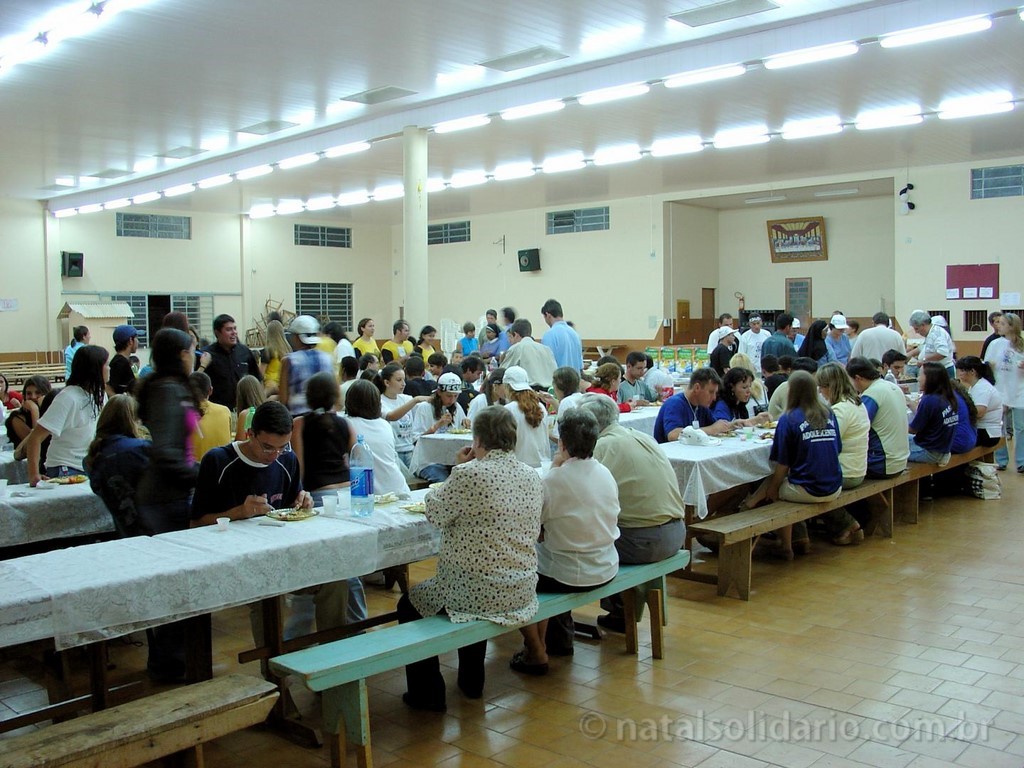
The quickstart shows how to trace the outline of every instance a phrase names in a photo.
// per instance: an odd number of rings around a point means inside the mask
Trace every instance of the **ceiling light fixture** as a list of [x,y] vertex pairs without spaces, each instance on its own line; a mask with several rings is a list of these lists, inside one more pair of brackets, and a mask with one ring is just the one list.
[[113,210],[129,206],[132,201],[128,198],[121,198],[105,202],[103,205],[104,210]]
[[855,195],[859,194],[859,188],[841,188],[843,189],[822,190],[813,192],[814,197],[819,198],[841,197]]
[[488,181],[487,175],[482,171],[467,171],[453,174],[450,180],[450,184],[451,188],[456,189],[481,185]]
[[716,133],[713,139],[713,146],[718,149],[725,149],[767,143],[770,139],[766,125],[761,125],[742,128],[724,130]]
[[487,125],[491,122],[491,118],[485,114],[480,114],[467,117],[440,122],[433,126],[434,132],[440,134],[455,132]]
[[273,172],[273,166],[269,165],[259,165],[242,170],[236,173],[235,176],[239,181],[243,181],[267,175]]
[[1014,109],[1013,95],[1009,91],[1001,90],[986,94],[981,94],[944,100],[939,106],[937,116],[941,119],[954,119],[1008,112]]
[[372,145],[366,141],[357,141],[329,148],[323,154],[325,158],[330,159],[355,154],[369,150]]
[[86,214],[99,212],[103,210],[102,204],[90,204],[88,205],[80,206],[78,209],[78,213],[82,214]]
[[544,174],[552,174],[574,170],[583,169],[586,164],[582,152],[575,152],[553,157],[545,160],[541,167]]
[[275,216],[275,206],[270,203],[265,203],[263,204],[256,204],[251,207],[248,214],[251,219],[259,219]]
[[160,192],[154,192],[145,193],[132,197],[132,204],[139,205],[159,200],[161,197]]
[[611,87],[585,92],[577,97],[577,102],[581,105],[588,106],[643,95],[650,91],[649,83],[641,82]]
[[165,198],[178,196],[190,193],[195,191],[195,184],[189,183],[171,187],[162,191]]
[[287,170],[312,164],[316,162],[320,159],[320,155],[316,153],[306,153],[281,160],[278,163],[278,167],[283,170]]
[[279,201],[276,207],[276,215],[289,215],[302,212],[305,208],[303,201],[299,199],[284,199]]
[[199,181],[197,185],[200,189],[209,189],[225,185],[230,183],[233,181],[233,177],[229,174],[222,174],[216,176],[210,177]]
[[374,189],[371,194],[374,201],[385,201],[404,197],[404,186],[401,184],[394,184],[392,185],[385,185]]
[[66,218],[77,215],[77,210],[73,208],[68,208],[66,209],[61,209],[53,211],[53,215],[57,218]]
[[447,183],[442,178],[438,178],[428,178],[425,185],[425,190],[428,194],[443,191],[447,188]]
[[836,134],[842,132],[842,124],[838,116],[830,116],[828,117],[789,121],[784,124],[781,131],[783,139],[792,140]]
[[336,199],[332,196],[328,195],[326,196],[314,197],[307,200],[305,205],[306,211],[315,211],[331,209],[336,206]]
[[703,150],[705,146],[703,139],[698,136],[688,136],[684,137],[676,137],[657,140],[651,145],[650,152],[652,156],[657,158],[698,152]]
[[533,103],[507,109],[502,111],[500,115],[503,120],[514,120],[531,117],[538,115],[551,113],[562,110],[565,106],[565,102],[559,99],[552,99]]
[[668,88],[676,88],[727,79],[740,76],[747,72],[747,67],[741,64],[711,67],[681,73],[665,78],[664,85]]
[[879,39],[880,46],[884,48],[894,48],[984,31],[990,29],[993,23],[989,16],[973,16],[955,20],[907,29],[883,35]]
[[766,69],[773,70],[836,59],[856,54],[860,46],[855,42],[849,41],[842,43],[813,47],[770,56],[763,61],[763,65]]
[[369,202],[369,194],[365,191],[358,191],[339,195],[336,200],[336,204],[340,207],[343,206],[348,207],[363,204]]
[[923,120],[921,113],[921,108],[918,104],[868,110],[858,114],[855,119],[855,125],[858,130],[871,130],[920,124]]
[[493,177],[496,181],[501,181],[527,178],[535,175],[536,169],[532,162],[520,162],[518,163],[508,163],[497,166],[494,170]]
[[758,204],[784,201],[788,198],[784,195],[778,195],[770,194],[770,195],[745,199],[744,204]]
[[594,154],[592,158],[595,166],[605,166],[635,161],[641,159],[642,155],[639,147],[635,144],[628,144],[598,149]]

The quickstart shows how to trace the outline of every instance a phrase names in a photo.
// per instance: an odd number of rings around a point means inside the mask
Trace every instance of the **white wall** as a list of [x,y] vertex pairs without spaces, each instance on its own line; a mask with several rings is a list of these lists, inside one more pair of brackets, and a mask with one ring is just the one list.
[[[46,309],[47,280],[45,252],[45,215],[38,202],[0,199],[0,299],[15,299],[18,303],[18,310],[0,312],[0,352],[21,352],[46,349],[46,330],[50,322]],[[59,281],[59,266],[53,279]]]
[[[666,206],[669,225],[669,263],[667,267],[670,277],[665,283],[671,287],[666,317],[675,318],[675,300],[690,300],[691,317],[702,318],[702,288],[719,288],[720,238],[719,210],[678,203],[671,203]],[[716,289],[716,303],[715,316],[726,310],[732,310],[733,299],[731,295],[725,297]]]

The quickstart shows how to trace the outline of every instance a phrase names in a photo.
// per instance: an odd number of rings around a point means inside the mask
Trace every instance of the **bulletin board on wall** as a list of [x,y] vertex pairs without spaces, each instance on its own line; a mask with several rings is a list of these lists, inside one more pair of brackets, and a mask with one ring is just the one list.
[[999,297],[999,264],[964,264],[960,265],[947,265],[946,270],[946,300],[992,300]]
[[812,299],[812,282],[810,276],[801,278],[786,278],[785,286],[786,311],[794,317],[807,319],[811,317]]

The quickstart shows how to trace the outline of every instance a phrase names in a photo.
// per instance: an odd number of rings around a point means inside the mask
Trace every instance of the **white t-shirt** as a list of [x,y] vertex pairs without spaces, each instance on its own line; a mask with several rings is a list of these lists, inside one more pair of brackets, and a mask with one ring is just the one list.
[[394,434],[389,423],[382,418],[370,419],[348,417],[351,426],[357,436],[361,434],[374,456],[374,493],[398,493],[409,492],[409,487],[399,466],[399,459],[396,452]]
[[984,430],[989,436],[994,438],[1002,436],[1002,400],[998,391],[993,384],[984,379],[980,379],[970,389],[970,394],[976,406],[987,408],[985,416],[980,416],[976,426],[979,431]]
[[842,447],[839,457],[843,477],[850,480],[865,477],[867,470],[867,460],[870,419],[867,409],[863,404],[856,405],[848,401],[841,401],[831,406],[839,428]]
[[524,463],[535,468],[540,467],[542,462],[550,460],[551,452],[547,426],[544,419],[535,427],[531,427],[527,422],[524,414],[516,402],[509,402],[504,407],[513,414],[516,421],[517,437],[515,453],[517,458]]
[[413,418],[411,409],[396,421],[390,421],[385,418],[389,413],[401,407],[413,399],[410,395],[399,393],[394,399],[381,395],[381,414],[392,428],[395,435],[395,447],[398,452],[408,452],[413,450],[414,444],[412,433]]
[[993,370],[996,382],[995,386],[1002,399],[1003,406],[1013,408],[1024,408],[1024,371],[1018,366],[1024,359],[1024,354],[1015,350],[1006,338],[1000,337],[991,343],[986,352],[985,361],[989,363]]
[[78,386],[73,385],[66,387],[55,397],[46,413],[41,417],[38,423],[52,434],[52,438],[47,454],[47,466],[65,466],[82,469],[89,446],[94,437],[98,412],[91,396]]
[[[418,403],[412,410],[412,429],[411,433],[414,441],[431,428],[439,420],[434,414],[432,401]],[[452,426],[461,427],[466,415],[461,405],[456,403]],[[446,427],[438,432],[447,432]]]
[[475,422],[475,420],[481,411],[488,406],[487,399],[482,393],[481,395],[474,397],[470,402],[467,415],[471,422]]
[[555,418],[551,420],[550,427],[550,433],[552,438],[557,440],[559,435],[558,426],[558,420],[569,410],[576,407],[579,401],[582,397],[582,393],[577,392],[566,396],[559,403],[558,409]]
[[773,335],[763,327],[756,335],[750,328],[739,336],[739,343],[738,352],[747,355],[750,359],[753,365],[755,371],[760,371],[761,349],[762,345]]
[[338,342],[334,352],[334,360],[336,368],[340,364],[342,359],[346,357],[357,357],[355,350],[351,342],[343,338]]
[[617,484],[610,471],[595,459],[569,459],[561,466],[550,470],[544,478],[544,503],[542,517],[544,540],[537,545],[538,572],[572,586],[596,586],[613,578],[617,574],[619,559],[613,542],[620,536],[617,524],[619,509]]

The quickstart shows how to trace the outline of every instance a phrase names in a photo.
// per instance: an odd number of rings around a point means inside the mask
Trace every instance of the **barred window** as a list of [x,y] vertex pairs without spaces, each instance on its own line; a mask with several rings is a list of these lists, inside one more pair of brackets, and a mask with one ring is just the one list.
[[128,319],[128,323],[137,330],[139,347],[148,347],[149,338],[148,319],[148,294],[142,293],[130,293],[128,294],[110,294],[109,300],[115,302],[127,302],[132,309],[133,317]]
[[606,230],[610,229],[610,214],[609,207],[605,207],[547,212],[547,235],[555,234]]
[[352,248],[352,229],[347,227],[334,227],[299,224],[294,224],[294,245],[347,248]]
[[432,225],[428,225],[427,239],[428,245],[467,242],[471,242],[471,225],[470,221],[459,221]]
[[995,198],[1024,195],[1024,165],[1007,166],[971,169],[971,199],[980,199]]
[[116,237],[138,237],[162,239],[178,239],[187,240],[191,239],[191,217],[150,214],[126,213],[118,212],[116,216]]
[[347,333],[352,331],[352,283],[295,283],[295,302],[297,314],[313,316],[322,324],[332,321],[340,322]]

